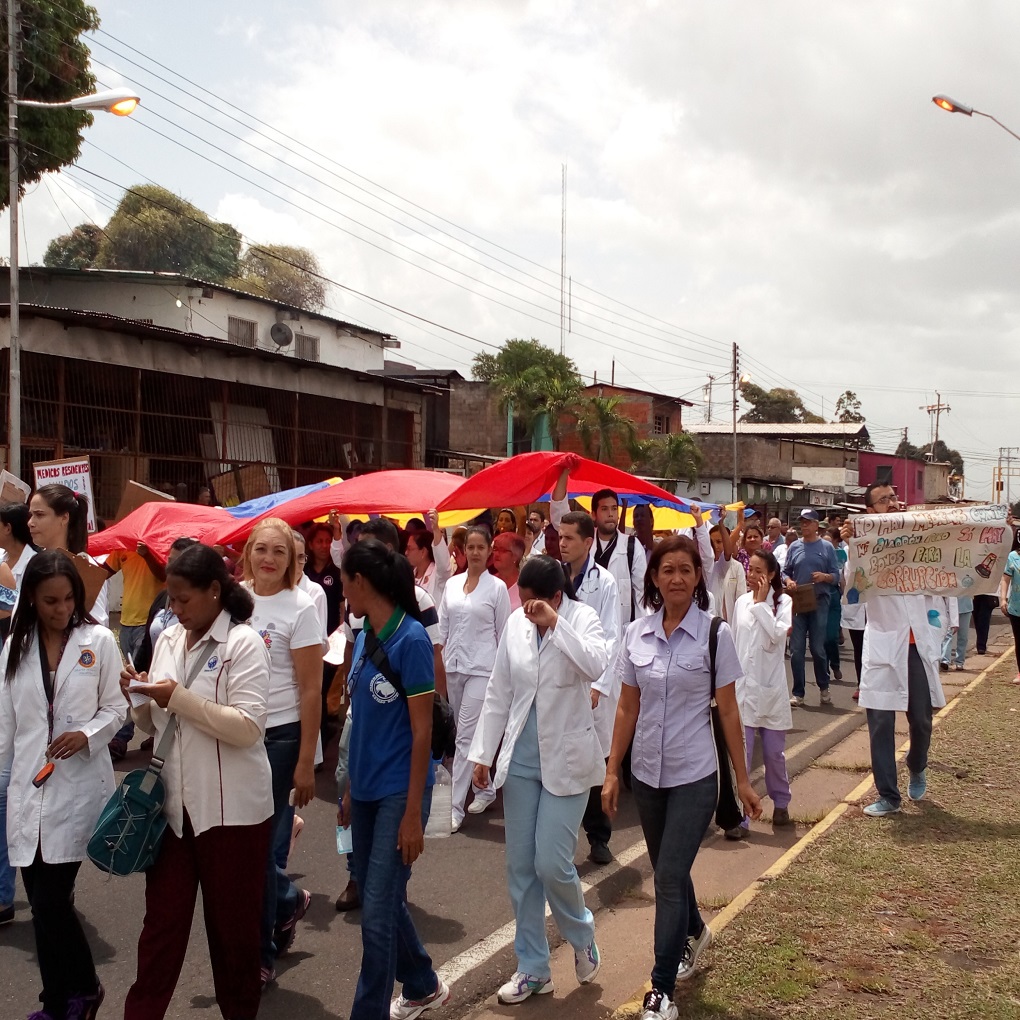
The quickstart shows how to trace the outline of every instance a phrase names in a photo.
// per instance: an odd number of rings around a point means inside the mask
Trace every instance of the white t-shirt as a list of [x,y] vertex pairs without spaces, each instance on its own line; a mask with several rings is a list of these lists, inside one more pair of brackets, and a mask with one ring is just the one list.
[[291,650],[314,646],[323,648],[322,627],[318,611],[309,596],[298,589],[285,589],[273,596],[258,596],[249,585],[255,604],[250,625],[260,634],[270,655],[270,671],[267,728],[300,721],[299,690],[295,679]]
[[[29,561],[36,555],[36,550],[26,544],[21,554],[16,565],[11,568],[16,584],[16,589],[20,591],[22,580]],[[0,550],[0,563],[8,563],[8,556],[6,551]]]

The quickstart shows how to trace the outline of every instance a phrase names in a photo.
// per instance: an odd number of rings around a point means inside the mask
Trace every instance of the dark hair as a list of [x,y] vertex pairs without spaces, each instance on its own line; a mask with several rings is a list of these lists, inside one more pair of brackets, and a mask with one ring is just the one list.
[[406,524],[404,526],[404,531],[410,534],[416,532],[428,531],[425,523],[421,518],[415,517],[407,520]]
[[538,506],[533,506],[528,512],[527,516],[533,513],[539,516],[544,522],[548,520],[548,516],[542,508]]
[[595,492],[591,499],[591,510],[592,514],[596,513],[601,500],[611,498],[617,504],[619,504],[619,498],[617,493],[613,489],[605,488]]
[[504,513],[508,513],[514,525],[514,531],[517,527],[517,519],[515,511],[510,508],[504,507],[499,510],[496,515],[496,522],[498,523],[499,516],[500,516]]
[[646,509],[648,512],[650,521],[654,528],[654,510],[652,504],[648,503],[637,503],[631,509],[631,519],[633,524],[635,520],[636,511],[640,508]]
[[180,537],[171,544],[169,551],[181,553],[182,552],[193,545],[197,544],[197,540],[191,537]]
[[745,537],[748,531],[754,530],[758,532],[764,540],[765,532],[762,526],[758,523],[750,523],[744,526],[743,533]]
[[1020,552],[1020,528],[1014,527],[1013,530],[1013,535],[1012,552]]
[[254,599],[251,593],[230,575],[222,558],[211,547],[196,541],[185,548],[172,564],[167,565],[166,574],[180,577],[194,588],[204,591],[209,590],[214,582],[218,582],[221,590],[220,598],[221,604],[236,624],[250,620],[254,607]]
[[341,568],[343,573],[352,578],[359,574],[365,578],[375,591],[416,620],[420,618],[413,571],[408,561],[394,549],[373,538],[361,540],[347,550],[343,557]]
[[591,515],[580,511],[573,511],[564,515],[561,520],[561,524],[571,524],[577,527],[579,536],[583,539],[594,539],[595,535],[595,524]]
[[359,535],[359,542],[365,540],[364,536],[368,536],[388,546],[395,551],[399,550],[401,545],[399,532],[396,526],[391,521],[381,518],[372,518],[362,523]]
[[0,505],[0,522],[10,527],[14,540],[24,545],[33,546],[30,530],[28,526],[29,515],[29,506],[25,503],[15,502]]
[[329,525],[322,522],[312,524],[305,537],[306,543],[310,545],[312,541],[319,533],[323,532],[327,533],[332,541],[333,537],[333,532]]
[[838,544],[841,540],[841,529],[837,526],[832,526],[827,528],[826,529],[826,534],[830,537],[835,539]]
[[465,548],[468,540],[473,534],[478,534],[484,537],[487,544],[492,545],[493,536],[488,528],[483,525],[472,525],[466,529],[464,537],[464,544]]
[[779,564],[772,552],[765,549],[760,549],[751,554],[751,559],[757,558],[761,560],[766,569],[766,573],[773,575],[770,582],[773,592],[774,614],[778,609],[780,597],[783,592],[783,583]]
[[34,601],[37,588],[45,581],[58,577],[66,577],[70,583],[75,603],[75,607],[69,622],[69,631],[85,623],[97,623],[86,608],[86,595],[83,581],[71,557],[59,550],[41,551],[29,561],[22,580],[18,605],[13,617],[10,639],[10,651],[5,675],[6,683],[11,681],[37,632],[38,614]]
[[700,610],[708,610],[709,600],[701,558],[696,542],[685,536],[671,536],[658,543],[649,558],[645,575],[643,603],[646,608],[657,610],[663,606],[663,599],[653,580],[653,574],[657,572],[663,558],[670,553],[682,552],[688,555],[700,576],[693,594],[693,602]]
[[874,490],[888,488],[895,490],[893,484],[887,481],[875,481],[866,487],[864,495],[864,502],[866,507],[870,507],[874,505],[873,500],[873,496]]
[[433,535],[427,531],[419,531],[409,533],[408,540],[409,545],[413,543],[420,551],[427,552],[431,562],[435,563],[435,555],[433,549]]
[[43,486],[36,490],[35,495],[40,496],[51,510],[59,516],[66,514],[68,518],[66,544],[67,550],[73,553],[85,552],[87,548],[88,534],[87,526],[88,516],[88,500],[83,494],[77,493],[66,485],[56,483]]
[[535,556],[528,559],[522,568],[518,580],[518,588],[531,590],[538,598],[548,599],[554,596],[556,592],[562,592],[565,598],[577,601],[577,597],[561,562],[549,556]]

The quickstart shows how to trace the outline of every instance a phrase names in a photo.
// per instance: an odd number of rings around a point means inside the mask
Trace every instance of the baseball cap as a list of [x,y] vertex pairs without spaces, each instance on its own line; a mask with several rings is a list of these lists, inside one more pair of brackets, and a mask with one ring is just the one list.
[[810,508],[806,508],[801,511],[799,517],[803,520],[807,520],[820,521],[820,516],[816,510]]

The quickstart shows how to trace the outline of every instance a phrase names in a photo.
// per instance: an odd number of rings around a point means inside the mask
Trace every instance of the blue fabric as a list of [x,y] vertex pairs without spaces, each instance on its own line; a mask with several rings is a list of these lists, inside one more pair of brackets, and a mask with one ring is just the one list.
[[271,967],[275,956],[273,941],[274,928],[289,919],[296,910],[298,892],[288,876],[277,864],[275,849],[284,831],[289,839],[293,816],[289,803],[289,797],[293,784],[293,775],[299,758],[301,726],[298,721],[266,729],[265,746],[271,769],[274,810],[272,818],[266,877],[263,896],[263,910],[261,940],[262,966]]
[[10,779],[10,769],[4,769],[0,774],[0,907],[5,907],[13,904],[15,889],[15,871],[9,864],[7,836],[7,792]]
[[[366,635],[363,631],[357,635],[352,655],[353,664],[348,682],[351,697],[353,726],[349,752],[349,772],[352,796],[364,801],[378,801],[393,794],[406,793],[409,785],[412,742],[412,735],[408,705],[395,688],[384,678],[364,652]],[[409,697],[422,696],[431,698],[434,687],[434,656],[432,644],[424,628],[418,621],[405,616],[392,634],[382,642],[392,670],[398,675]],[[427,779],[428,787],[433,784],[433,770],[430,762]]]
[[326,488],[331,484],[327,480],[318,483],[302,486],[250,500],[233,507],[224,508],[233,516],[240,519],[249,519],[257,517],[283,503]]
[[793,696],[804,697],[806,689],[805,665],[806,655],[806,645],[809,640],[816,683],[821,690],[825,690],[829,687],[828,657],[825,647],[829,608],[827,596],[820,596],[818,600],[816,610],[810,613],[794,615],[791,636],[791,670],[793,678]]
[[541,767],[536,706],[533,700],[524,726],[515,744],[508,773],[541,780]]
[[1008,556],[1004,571],[1005,575],[1010,577],[1010,583],[1007,602],[1007,611],[1011,616],[1020,617],[1020,553],[1012,552]]
[[[840,569],[834,548],[827,540],[821,538],[809,544],[802,539],[797,541],[790,547],[783,571],[784,576],[792,578],[798,585],[812,583],[811,577],[814,572],[821,572],[831,574],[838,579]],[[831,585],[816,582],[815,591],[818,596],[828,595]]]
[[579,954],[594,940],[594,918],[586,905],[574,863],[579,829],[589,795],[588,791],[570,796],[554,796],[542,786],[541,781],[508,774],[503,789],[507,879],[516,922],[514,946],[519,970],[534,977],[547,978],[551,976],[544,907],[547,901],[560,933]]
[[[439,984],[429,956],[421,942],[407,907],[406,886],[412,869],[403,863],[397,844],[398,830],[408,804],[405,791],[373,801],[351,800],[351,818],[355,877],[361,897],[361,927],[363,951],[360,973],[350,1016],[359,1020],[388,1020],[395,978],[402,983],[402,995],[411,1000],[419,1000],[433,994]],[[421,806],[422,826],[426,825],[431,806],[432,790],[426,789]]]

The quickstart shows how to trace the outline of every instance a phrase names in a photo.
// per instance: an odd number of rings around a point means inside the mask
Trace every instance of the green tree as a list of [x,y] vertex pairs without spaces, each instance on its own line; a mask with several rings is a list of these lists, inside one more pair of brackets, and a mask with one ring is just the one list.
[[628,452],[634,460],[641,460],[646,454],[647,448],[639,439],[636,424],[632,418],[621,413],[618,409],[624,399],[621,395],[608,396],[590,396],[581,403],[578,416],[577,431],[585,456],[607,464],[612,461],[618,445]]
[[672,480],[686,480],[688,492],[697,484],[704,458],[695,438],[691,433],[679,432],[656,437],[645,442],[644,455],[636,466],[655,473],[659,477]]
[[835,410],[835,423],[864,423],[866,419],[861,410],[861,402],[856,393],[848,389],[837,399]]
[[322,276],[322,269],[315,254],[306,248],[292,245],[250,245],[241,259],[238,276],[229,280],[229,285],[265,298],[313,311],[321,311],[326,302],[327,288]]
[[906,458],[923,462],[928,460],[929,450],[933,453],[932,460],[943,463],[948,462],[956,474],[964,475],[964,461],[962,456],[957,450],[949,448],[945,442],[941,440],[918,447],[914,446],[905,440],[901,440],[895,451],[895,456],[899,458]]
[[54,238],[47,247],[43,260],[46,267],[82,270],[95,267],[103,232],[101,227],[91,223],[83,223],[73,229],[70,233]]
[[[94,31],[100,26],[96,9],[78,0],[34,0],[20,7],[21,42],[19,59],[18,98],[47,102],[63,102],[94,91],[97,81],[89,68],[89,50],[81,39],[82,33]],[[22,188],[38,181],[44,173],[56,170],[75,161],[79,155],[84,130],[93,123],[93,115],[83,111],[21,107],[19,111],[19,180]],[[5,143],[0,150],[0,209],[9,205],[9,170],[8,147]],[[0,97],[4,110],[8,104],[7,74],[7,34],[5,17],[0,39],[0,65],[3,69]]]
[[549,432],[557,449],[560,437],[560,421],[563,416],[575,413],[582,394],[581,380],[573,360],[547,347],[535,339],[510,338],[496,354],[486,352],[475,355],[471,368],[476,379],[489,383],[499,393],[502,410],[511,409],[516,420],[530,435],[540,415],[547,413]]
[[825,419],[807,410],[798,394],[793,389],[777,388],[767,390],[750,382],[742,382],[740,386],[741,397],[752,407],[741,416],[740,420],[749,423],[772,423],[783,424],[806,423],[823,423]]
[[232,225],[214,222],[208,215],[182,198],[156,185],[140,185],[126,191],[107,226],[96,263],[99,268],[175,272],[221,284],[238,275],[241,235]]

